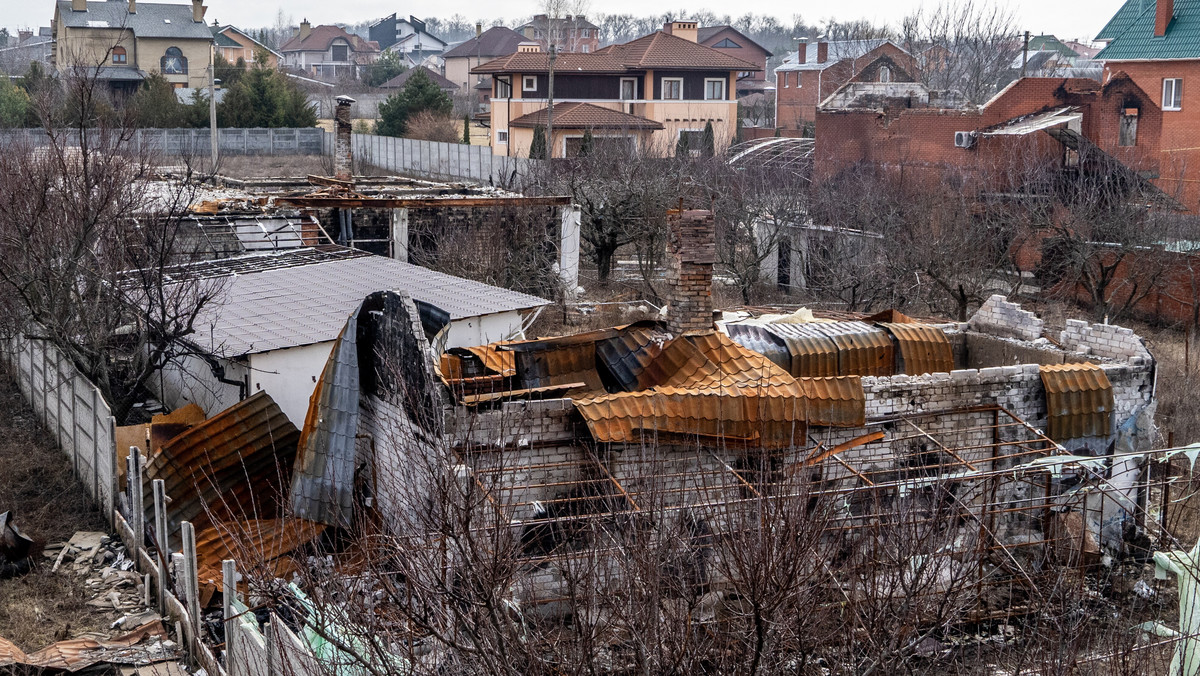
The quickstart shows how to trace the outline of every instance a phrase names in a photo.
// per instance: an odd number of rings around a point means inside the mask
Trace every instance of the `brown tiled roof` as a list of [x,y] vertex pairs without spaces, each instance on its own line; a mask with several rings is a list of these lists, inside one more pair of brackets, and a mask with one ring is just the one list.
[[485,31],[478,37],[465,41],[444,53],[442,58],[471,57],[497,57],[515,53],[518,45],[526,40],[525,36],[509,28],[502,26],[496,26]]
[[379,52],[380,49],[377,42],[364,40],[360,37],[349,33],[337,26],[331,25],[320,25],[312,28],[310,34],[302,40],[298,35],[291,38],[280,48],[280,52],[303,51],[326,51],[334,39],[341,38],[349,42],[354,52]]
[[[663,125],[656,121],[584,102],[565,102],[554,106],[554,124],[556,128],[592,129],[639,129],[656,130],[663,129]],[[518,127],[530,127],[547,126],[547,109],[543,109],[521,116],[511,121],[509,126]]]
[[[518,52],[485,63],[472,69],[471,73],[532,73],[549,72],[549,54],[545,52]],[[597,53],[558,53],[555,65],[555,72],[623,73],[627,70],[624,65],[608,56]]]
[[594,56],[608,56],[631,69],[723,70],[756,71],[762,70],[757,65],[731,56],[720,51],[661,31],[625,43],[606,47],[595,52]]
[[406,70],[395,77],[379,86],[385,89],[403,88],[411,76],[419,70],[424,71],[426,75],[439,89],[450,91],[457,90],[459,86],[437,73],[423,66],[418,66]]

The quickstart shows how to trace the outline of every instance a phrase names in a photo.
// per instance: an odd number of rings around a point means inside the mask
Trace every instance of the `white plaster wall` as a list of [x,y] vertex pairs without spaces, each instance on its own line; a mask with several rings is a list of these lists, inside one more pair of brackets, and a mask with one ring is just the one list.
[[451,323],[448,334],[446,347],[469,347],[522,336],[513,336],[521,329],[522,323],[521,312],[514,310],[511,311],[457,320]]
[[318,379],[326,366],[334,341],[329,341],[310,345],[255,354],[250,357],[250,394],[265,390],[298,429],[303,427],[310,399]]
[[[239,401],[240,390],[237,386],[219,382],[213,374],[209,364],[198,357],[188,356],[179,359],[167,366],[148,386],[170,411],[192,403],[198,404],[209,418]],[[243,381],[248,369],[242,364],[227,360],[220,360],[225,366],[225,376],[226,380]]]

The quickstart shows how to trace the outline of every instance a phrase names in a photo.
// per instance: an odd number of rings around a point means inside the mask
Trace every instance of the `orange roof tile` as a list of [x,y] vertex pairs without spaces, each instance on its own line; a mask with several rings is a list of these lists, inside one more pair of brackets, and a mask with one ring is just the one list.
[[762,70],[759,66],[689,40],[660,31],[622,44],[608,46],[594,53],[598,56],[607,56],[631,69],[721,70],[756,71]]
[[[660,122],[584,102],[566,102],[555,105],[553,122],[556,128],[584,129],[664,129]],[[535,127],[547,125],[547,109],[543,108],[511,120],[510,127]]]

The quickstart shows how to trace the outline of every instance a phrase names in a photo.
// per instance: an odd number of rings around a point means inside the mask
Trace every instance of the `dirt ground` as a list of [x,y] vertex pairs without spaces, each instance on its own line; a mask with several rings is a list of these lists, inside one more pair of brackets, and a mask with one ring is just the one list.
[[219,174],[234,178],[303,177],[309,174],[324,175],[331,173],[333,167],[320,155],[285,155],[237,156],[232,155],[223,157],[220,161]]
[[[0,511],[13,511],[15,525],[39,545],[67,540],[77,531],[103,531],[108,529],[99,512],[93,509],[85,492],[75,479],[69,461],[54,445],[13,383],[7,369],[0,369],[0,443]],[[108,630],[112,615],[85,604],[91,597],[85,590],[80,577],[62,568],[57,572],[50,572],[54,562],[39,553],[35,556],[36,566],[31,573],[12,579],[0,579],[0,634],[27,651],[39,649],[55,641],[89,631]]]

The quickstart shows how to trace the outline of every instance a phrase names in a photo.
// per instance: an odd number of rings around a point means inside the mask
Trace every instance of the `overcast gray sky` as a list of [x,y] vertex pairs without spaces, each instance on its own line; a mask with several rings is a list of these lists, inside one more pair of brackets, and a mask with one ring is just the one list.
[[[502,17],[510,20],[534,14],[540,2],[528,0],[490,0],[483,2],[442,3],[438,2],[386,2],[379,0],[291,0],[286,3],[261,2],[256,0],[207,0],[208,18],[248,28],[272,25],[280,7],[298,22],[304,16],[314,23],[355,22],[382,17],[394,12],[424,16],[448,16],[457,12],[471,19]],[[798,13],[810,24],[830,17],[843,21],[864,18],[877,22],[893,24],[920,5],[918,0],[840,0],[835,3],[797,3],[780,0],[701,0],[697,5],[706,7],[718,14],[738,15],[748,12],[771,14],[785,20]],[[1039,33],[1052,33],[1063,39],[1090,38],[1103,26],[1121,4],[1123,0],[1012,0],[1008,5],[1014,11],[1020,28]],[[48,25],[54,13],[51,0],[0,0],[0,24],[10,28]],[[644,14],[670,12],[679,13],[679,1],[633,0],[591,0],[589,14],[612,13]]]

